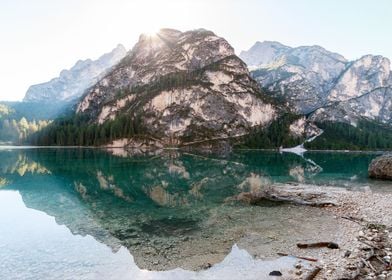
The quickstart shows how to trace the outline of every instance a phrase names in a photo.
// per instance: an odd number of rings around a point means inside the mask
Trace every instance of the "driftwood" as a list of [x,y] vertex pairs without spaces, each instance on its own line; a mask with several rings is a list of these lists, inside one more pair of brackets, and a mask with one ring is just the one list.
[[265,193],[264,197],[261,198],[264,199],[277,202],[285,202],[294,204],[299,205],[309,206],[318,207],[332,206],[336,206],[335,202],[329,201],[310,201],[296,197],[288,196],[280,196],[272,194]]
[[379,255],[376,255],[372,254],[374,255],[370,257],[369,256],[368,261],[370,261],[370,259],[374,257],[375,258],[382,264],[386,266],[390,265],[382,259]]
[[362,258],[360,258],[364,265],[368,267],[374,272],[376,272],[376,269],[372,266],[370,262]]
[[314,243],[299,243],[298,242],[297,247],[302,249],[309,248],[319,248],[326,247],[332,249],[339,249],[339,245],[333,242],[318,242]]
[[330,206],[336,206],[335,202],[327,200],[324,200],[316,194],[305,196],[307,195],[301,196],[301,193],[279,193],[279,190],[267,190],[269,191],[253,192],[245,192],[241,193],[233,199],[240,201],[250,204],[257,204],[265,200],[275,202],[281,202],[288,203],[305,206],[321,207]]
[[303,257],[299,256],[291,255],[283,253],[276,253],[280,256],[288,256],[295,257],[295,258],[304,260],[314,262],[318,262],[318,259],[311,258],[307,257]]
[[316,267],[308,273],[304,278],[304,280],[313,280],[321,270],[321,267]]
[[361,225],[365,222],[364,219],[360,218],[358,218],[351,216],[341,216],[341,218],[354,222]]
[[381,250],[381,248],[375,245],[363,240],[364,239],[358,239],[358,241],[372,248],[379,250]]

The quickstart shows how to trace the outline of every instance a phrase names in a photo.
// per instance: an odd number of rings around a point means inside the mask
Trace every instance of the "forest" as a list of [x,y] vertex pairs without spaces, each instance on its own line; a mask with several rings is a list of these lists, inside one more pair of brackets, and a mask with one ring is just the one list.
[[87,122],[86,116],[80,115],[76,115],[57,119],[47,127],[30,136],[27,140],[29,144],[48,146],[56,145],[61,146],[97,146],[106,144],[116,139],[129,138],[139,135],[144,135],[145,131],[141,125],[142,121],[139,115],[134,116],[122,114],[115,119],[107,121],[101,125]]
[[292,147],[301,144],[305,140],[304,137],[295,137],[291,136],[289,128],[291,123],[292,123],[302,116],[289,113],[287,113],[271,123],[268,127],[255,127],[250,131],[249,135],[245,136],[243,140],[243,144],[237,145],[237,148],[247,149],[277,149],[282,146],[285,147]]
[[[83,146],[97,146],[106,144],[114,140],[124,138],[130,138],[136,136],[148,136],[146,129],[142,126],[143,121],[140,115],[132,115],[124,113],[119,115],[116,119],[107,121],[103,125],[87,122],[87,116],[83,115],[76,115],[59,118],[46,127],[47,123],[30,123],[23,120],[19,122],[13,121],[10,125],[18,127],[17,131],[22,134],[29,144],[38,145]],[[392,150],[392,128],[388,126],[364,119],[359,121],[356,127],[345,123],[323,122],[317,124],[324,132],[312,142],[305,142],[305,148],[311,150]],[[248,135],[242,138],[241,143],[236,145],[235,148],[246,149],[277,149],[280,147],[292,147],[300,144],[305,141],[305,137],[294,137],[290,134],[289,125],[301,116],[293,114],[285,114],[273,122],[267,127],[256,127],[252,129]],[[32,131],[36,133],[31,134]]]
[[316,123],[318,127],[324,130],[324,133],[318,137],[312,142],[305,143],[305,148],[309,149],[330,150],[392,150],[392,127],[372,121],[366,119],[358,120],[356,127],[349,124],[344,123],[326,122]]
[[48,120],[34,120],[36,119],[29,120],[25,117],[18,114],[15,109],[3,104],[0,104],[0,143],[5,144],[23,144],[27,139],[31,135],[37,132],[47,126],[51,122]]

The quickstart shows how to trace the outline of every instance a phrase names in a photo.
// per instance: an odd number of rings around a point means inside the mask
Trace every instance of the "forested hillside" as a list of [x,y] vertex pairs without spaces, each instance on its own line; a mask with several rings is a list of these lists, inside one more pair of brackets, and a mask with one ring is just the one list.
[[378,149],[383,150],[392,150],[392,127],[364,119],[359,121],[356,127],[345,123],[325,122],[317,123],[318,127],[324,130],[324,133],[313,141],[305,144],[305,148],[310,149],[318,149],[323,150],[327,149],[336,150],[374,150]]
[[302,116],[288,113],[279,118],[271,123],[268,127],[256,127],[251,130],[249,135],[244,137],[244,141],[243,144],[238,145],[237,148],[264,149],[276,149],[282,146],[285,147],[292,147],[301,144],[305,140],[304,136],[300,137],[296,137],[290,134],[290,130],[289,128],[292,123]]
[[53,113],[59,109],[56,105],[48,106],[37,105],[33,106],[32,104],[19,102],[5,102],[0,105],[0,143],[5,144],[24,144],[28,136],[31,135],[47,126],[50,122]]

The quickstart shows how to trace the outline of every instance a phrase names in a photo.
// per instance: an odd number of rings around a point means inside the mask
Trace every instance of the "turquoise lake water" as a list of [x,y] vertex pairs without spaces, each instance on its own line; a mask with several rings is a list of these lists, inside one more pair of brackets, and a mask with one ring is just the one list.
[[[211,261],[219,263],[231,251],[244,257],[233,259],[243,261],[242,267],[252,266],[245,253],[232,249],[234,244],[250,230],[249,224],[254,220],[252,231],[267,236],[267,231],[290,233],[290,227],[299,232],[306,231],[305,225],[298,225],[290,213],[292,208],[297,210],[297,217],[307,217],[307,210],[285,205],[268,205],[254,207],[228,202],[230,198],[257,185],[261,186],[279,182],[297,182],[321,185],[333,185],[352,189],[369,188],[377,192],[390,191],[392,185],[387,182],[368,180],[367,167],[377,153],[306,153],[303,157],[293,154],[262,151],[237,151],[225,156],[205,155],[179,152],[175,150],[157,152],[146,155],[130,155],[121,150],[105,151],[93,149],[4,149],[0,150],[0,236],[0,279],[210,279],[233,273],[229,264],[224,262],[214,270],[195,272]],[[182,266],[185,270],[172,270]],[[242,273],[237,268],[234,273]]]

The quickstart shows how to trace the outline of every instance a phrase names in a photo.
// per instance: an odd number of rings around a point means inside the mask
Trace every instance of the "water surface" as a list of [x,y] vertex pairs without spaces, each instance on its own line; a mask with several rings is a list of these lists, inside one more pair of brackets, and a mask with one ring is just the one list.
[[[148,279],[220,279],[225,275],[236,275],[245,279],[253,279],[252,270],[258,270],[261,276],[271,269],[271,264],[259,262],[255,259],[275,257],[277,250],[286,250],[294,245],[297,240],[312,239],[315,233],[329,235],[334,224],[333,218],[318,210],[279,204],[267,204],[259,206],[249,206],[228,201],[235,195],[276,182],[301,182],[322,185],[333,185],[353,189],[370,188],[376,191],[388,191],[391,183],[368,180],[366,167],[377,154],[365,153],[308,153],[303,157],[292,154],[281,154],[273,152],[241,151],[225,156],[204,155],[171,151],[164,151],[142,155],[128,154],[121,150],[105,151],[90,149],[1,149],[0,154],[0,259],[0,279],[137,279],[143,277]],[[210,263],[221,263],[211,269],[192,272],[208,267]],[[293,260],[283,259],[280,265],[285,266]],[[248,251],[239,250],[234,244]],[[172,270],[179,267],[187,270]]]

